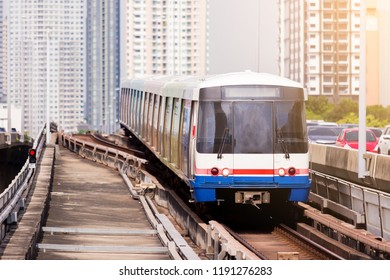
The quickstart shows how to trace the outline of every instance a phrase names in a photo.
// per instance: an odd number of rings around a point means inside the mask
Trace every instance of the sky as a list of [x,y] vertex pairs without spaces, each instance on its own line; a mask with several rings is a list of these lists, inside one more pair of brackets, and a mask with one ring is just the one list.
[[279,74],[278,61],[278,38],[279,34],[277,20],[278,22],[278,12],[277,1],[261,0],[246,0],[242,1],[232,0],[212,0],[208,2],[210,6],[209,15],[209,38],[210,42],[209,47],[209,69],[208,74],[215,74],[248,70],[259,72],[265,72],[273,74]]

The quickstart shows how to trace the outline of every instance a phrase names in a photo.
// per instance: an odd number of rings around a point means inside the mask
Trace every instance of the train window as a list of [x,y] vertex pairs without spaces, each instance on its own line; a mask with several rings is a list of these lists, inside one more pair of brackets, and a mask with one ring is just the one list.
[[180,157],[182,161],[181,165],[181,169],[187,176],[191,175],[189,173],[189,165],[188,167],[189,159],[189,146],[190,140],[191,118],[191,100],[183,100],[182,108],[183,106],[182,115],[182,123],[181,144],[181,150]]
[[159,124],[158,142],[159,150],[160,153],[163,154],[164,148],[164,140],[163,142],[164,125],[165,110],[166,102],[166,98],[160,97],[160,113],[158,122]]
[[134,112],[135,114],[134,107],[134,91],[135,90],[131,89],[130,96],[130,104],[129,108],[130,118],[130,127],[134,129],[134,122],[133,124],[134,116]]
[[155,95],[151,93],[150,95],[149,108],[148,112],[149,112],[147,127],[148,139],[147,139],[149,143],[152,143],[153,133],[153,123],[154,103]]
[[123,94],[121,98],[121,118],[127,125],[128,123],[127,115],[128,109],[128,90],[127,88],[122,90],[122,94]]
[[141,130],[142,124],[143,115],[142,106],[143,93],[142,91],[138,91],[137,98],[137,112],[138,112],[136,116],[137,118],[137,133],[138,135],[142,135],[142,128]]
[[129,89],[126,88],[124,91],[125,94],[124,98],[123,102],[124,101],[125,106],[124,106],[122,114],[126,124],[129,124],[128,114],[129,110],[128,107],[129,109]]
[[139,92],[138,101],[138,121],[138,127],[137,132],[138,130],[138,135],[139,135],[143,138],[144,135],[142,134],[143,120],[144,113],[143,109],[144,101],[144,92],[142,91]]
[[120,120],[123,120],[123,116],[124,108],[123,110],[124,99],[125,89],[122,88],[120,94],[120,105],[121,103],[120,110]]
[[136,120],[137,108],[136,103],[137,105],[137,92],[134,88],[133,93],[133,99],[132,103],[133,102],[132,118],[133,128],[135,132],[136,126]]
[[127,95],[127,89],[123,88],[122,88],[121,92],[120,103],[121,104],[120,109],[120,118],[123,122],[127,123],[126,115]]
[[144,92],[143,109],[142,129],[142,138],[143,138],[147,141],[148,141],[147,128],[148,119],[149,100],[149,96],[150,94],[146,92]]
[[127,100],[126,113],[125,111],[127,120],[126,122],[129,126],[130,125],[130,121],[131,113],[130,109],[131,101],[131,90],[129,89],[127,89]]
[[[120,94],[120,104],[125,104],[123,103],[124,95],[124,89],[121,89]],[[123,113],[123,108],[124,107],[120,106],[120,118],[122,121],[123,117],[122,119]]]
[[272,102],[234,102],[234,153],[244,153],[249,154],[256,153],[261,154],[273,152],[273,144],[272,137],[273,139]]
[[275,149],[275,153],[284,153],[287,147],[288,152],[293,153],[306,153],[308,150],[308,146],[306,134],[305,112],[304,103],[301,101],[283,101],[275,103],[276,134]]
[[136,108],[137,94],[135,89],[133,89],[132,104],[132,127],[134,131],[135,129],[136,119],[135,115],[136,117]]
[[140,103],[141,95],[140,91],[137,90],[136,93],[135,108],[136,106],[135,121],[135,130],[137,134],[138,136],[140,132],[140,130],[139,132],[140,116],[141,112],[140,107]]
[[127,91],[127,98],[128,100],[126,108],[126,113],[127,123],[130,127],[130,108],[131,96],[130,92],[131,92],[129,88]]
[[181,99],[177,98],[174,98],[173,103],[173,111],[172,122],[171,143],[171,161],[179,170],[180,168],[179,153],[179,134],[181,114]]
[[139,126],[139,132],[140,134],[142,139],[145,139],[146,136],[144,130],[145,118],[146,114],[145,109],[146,111],[146,105],[147,101],[146,99],[148,94],[145,92],[141,92],[140,99],[140,111],[141,113],[139,121],[140,121]]
[[158,147],[159,143],[158,139],[159,123],[158,123],[160,112],[159,110],[160,106],[160,101],[161,97],[156,95],[154,102],[153,127],[153,129],[154,133],[152,134],[153,140],[152,139],[152,144],[156,149],[156,150],[160,151],[160,149]]
[[171,135],[172,119],[172,108],[173,98],[171,97],[167,97],[166,100],[165,112],[164,125],[164,131],[163,136],[164,134],[163,142],[164,148],[163,152],[163,156],[169,161],[171,161],[170,154],[170,139]]
[[231,102],[227,101],[221,102],[200,101],[197,141],[197,151],[201,153],[218,153],[222,143],[224,144],[222,153],[243,153],[248,154],[257,153],[261,154],[266,153],[282,153],[287,151],[293,153],[306,153],[308,148],[305,132],[305,114],[303,101],[239,101]]
[[224,142],[223,153],[232,153],[232,135],[233,131],[232,124],[232,102],[220,102],[200,101],[197,141],[197,150],[201,153],[218,153],[221,143]]

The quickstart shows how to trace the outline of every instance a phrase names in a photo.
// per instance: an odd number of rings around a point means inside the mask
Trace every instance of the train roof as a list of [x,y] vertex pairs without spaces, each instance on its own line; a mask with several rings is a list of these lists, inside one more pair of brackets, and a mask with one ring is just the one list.
[[257,84],[280,86],[284,86],[302,88],[301,84],[292,80],[275,75],[266,73],[260,73],[248,71],[237,72],[204,76],[166,76],[162,75],[156,76],[148,76],[141,78],[131,79],[122,83],[122,86],[128,86],[135,83],[149,84],[164,85],[185,84],[196,86],[200,88],[207,87],[237,85],[252,85]]
[[248,71],[238,72],[205,76],[149,76],[141,78],[133,79],[128,80],[122,83],[121,87],[130,87],[160,94],[167,94],[179,97],[185,92],[186,97],[192,99],[197,97],[193,95],[193,90],[196,89],[222,86],[243,85],[263,85],[280,86],[302,88],[301,84],[292,80],[275,75],[266,73],[260,73]]
[[205,77],[200,83],[200,87],[228,86],[231,85],[265,85],[282,86],[295,87],[302,88],[302,85],[297,82],[275,75],[266,73],[260,73],[248,71],[243,72],[236,72]]

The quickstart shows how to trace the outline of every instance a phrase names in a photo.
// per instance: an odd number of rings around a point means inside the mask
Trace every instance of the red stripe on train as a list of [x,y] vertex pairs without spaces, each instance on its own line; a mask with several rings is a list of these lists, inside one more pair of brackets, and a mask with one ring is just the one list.
[[[229,174],[232,175],[278,175],[279,173],[278,174],[279,169],[229,169]],[[204,169],[196,168],[195,170],[195,174],[198,175],[211,175],[211,169]],[[296,175],[308,175],[309,173],[309,169],[296,169]],[[285,168],[286,174],[288,169],[289,168]],[[220,173],[220,175],[222,170],[221,168]]]

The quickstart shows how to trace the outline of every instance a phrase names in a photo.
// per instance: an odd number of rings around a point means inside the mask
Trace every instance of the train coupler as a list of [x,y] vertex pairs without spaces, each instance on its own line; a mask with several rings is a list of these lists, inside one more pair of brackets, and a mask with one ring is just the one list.
[[235,193],[235,203],[240,204],[250,204],[255,206],[259,204],[269,204],[270,202],[270,192],[266,191],[258,192],[249,191],[245,192],[243,191],[239,191]]

